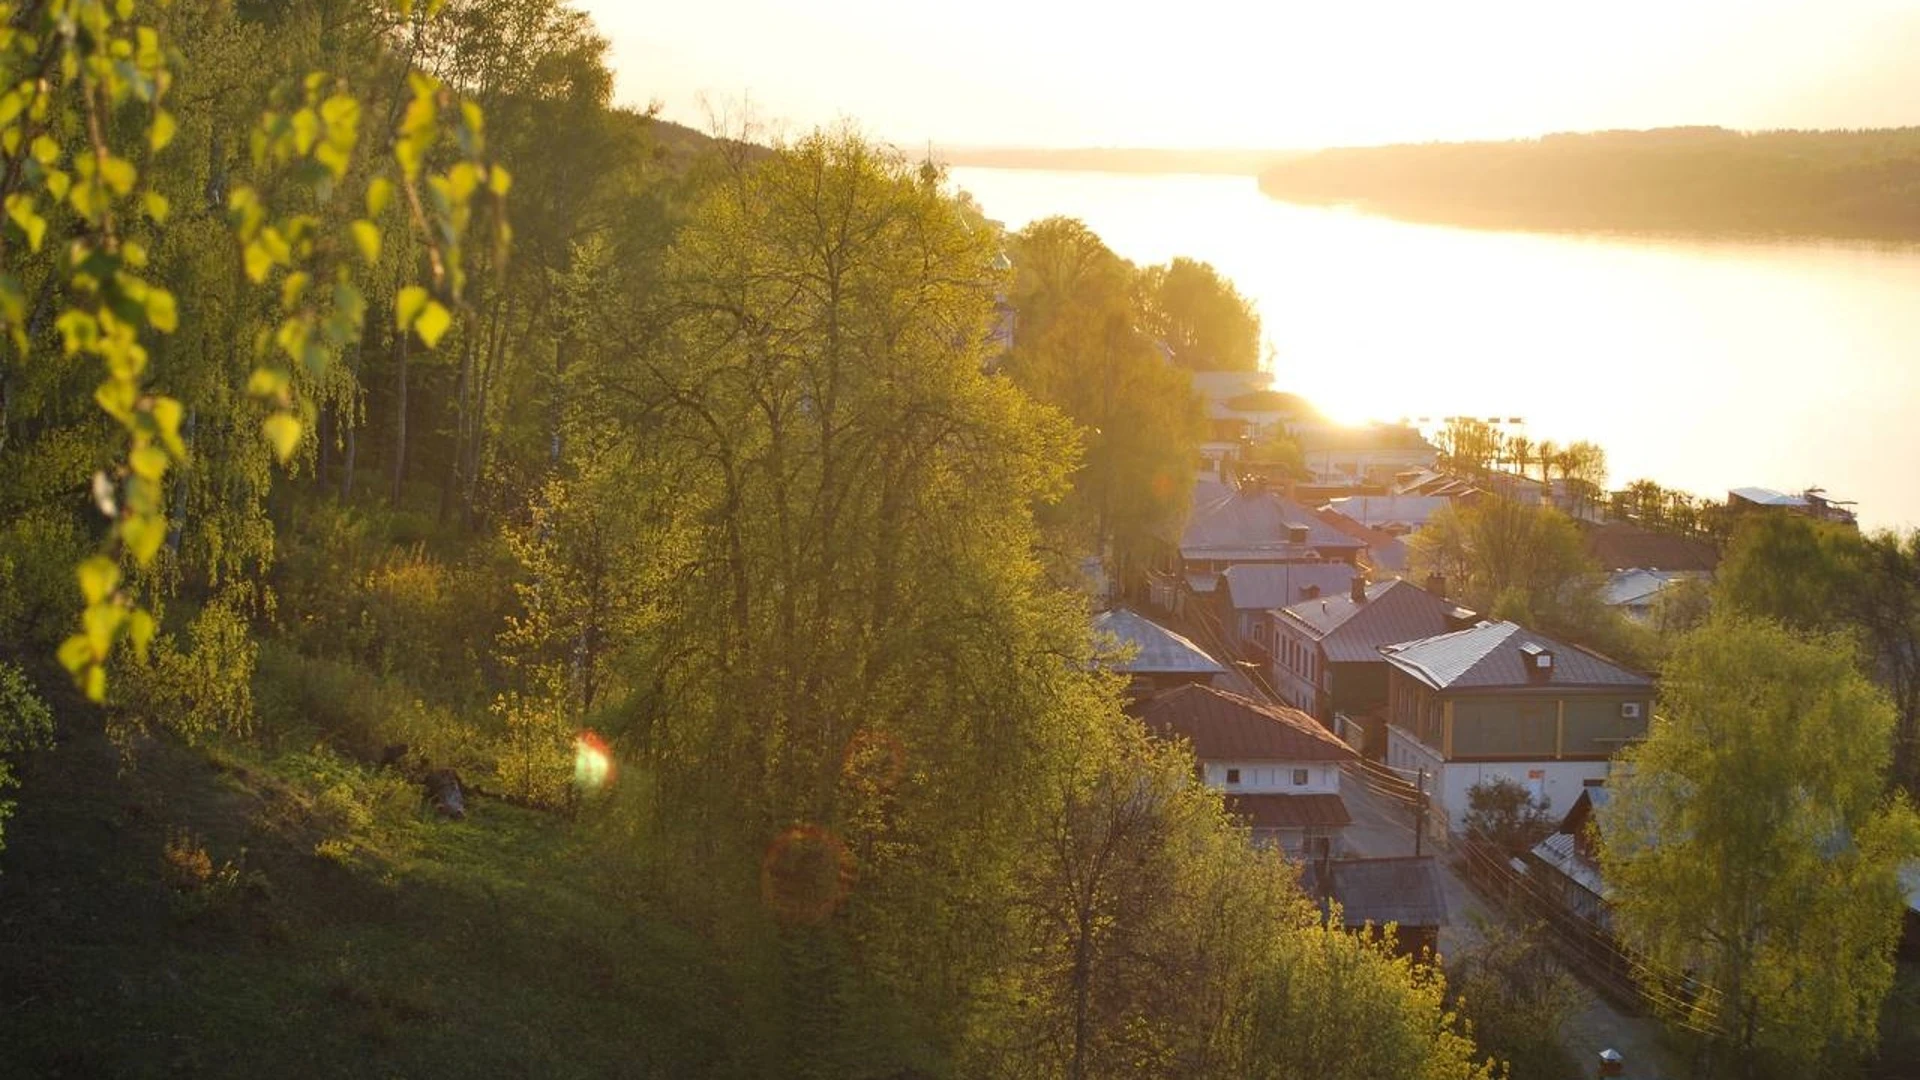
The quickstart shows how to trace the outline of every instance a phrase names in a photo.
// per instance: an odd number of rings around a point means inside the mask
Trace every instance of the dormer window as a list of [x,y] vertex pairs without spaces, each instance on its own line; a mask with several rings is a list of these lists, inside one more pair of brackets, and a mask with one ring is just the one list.
[[1552,651],[1539,643],[1529,642],[1520,646],[1520,651],[1530,679],[1538,679],[1543,680],[1551,677],[1554,664],[1554,655]]

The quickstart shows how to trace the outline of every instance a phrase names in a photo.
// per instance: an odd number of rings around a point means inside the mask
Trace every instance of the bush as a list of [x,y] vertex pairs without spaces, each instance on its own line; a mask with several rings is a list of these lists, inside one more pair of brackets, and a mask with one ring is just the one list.
[[1536,799],[1525,785],[1508,777],[1501,777],[1473,785],[1468,791],[1468,811],[1463,819],[1467,834],[1490,843],[1511,854],[1518,854],[1531,848],[1552,831],[1554,823],[1546,801]]

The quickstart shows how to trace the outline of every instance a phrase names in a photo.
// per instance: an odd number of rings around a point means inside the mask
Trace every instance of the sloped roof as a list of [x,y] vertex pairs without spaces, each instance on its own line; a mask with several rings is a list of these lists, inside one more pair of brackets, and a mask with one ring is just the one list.
[[1213,674],[1225,672],[1225,668],[1188,639],[1125,608],[1117,608],[1094,616],[1093,625],[1096,635],[1109,635],[1116,645],[1115,651],[1127,646],[1138,646],[1138,652],[1129,660],[1113,661],[1105,665],[1111,670],[1132,674]]
[[1377,569],[1399,573],[1407,568],[1407,550],[1403,541],[1399,538],[1367,526],[1330,507],[1324,507],[1314,512],[1321,521],[1366,545],[1369,559]]
[[1225,798],[1227,811],[1247,820],[1252,827],[1258,829],[1303,828],[1337,828],[1352,824],[1352,818],[1342,798],[1338,794],[1316,793],[1312,794],[1228,794]]
[[1381,658],[1380,647],[1428,638],[1448,632],[1456,606],[1411,583],[1398,579],[1371,585],[1366,589],[1367,602],[1358,605],[1344,592],[1323,600],[1311,600],[1284,607],[1281,619],[1306,631],[1309,636],[1320,642],[1329,662],[1378,662]]
[[[1526,688],[1534,686],[1652,688],[1653,679],[1582,649],[1533,632],[1509,621],[1481,623],[1474,627],[1382,649],[1389,663],[1431,687],[1441,690],[1469,688]],[[1522,647],[1531,643],[1554,653],[1552,677],[1539,683],[1530,681]]]
[[1157,696],[1142,710],[1141,719],[1149,728],[1165,737],[1184,738],[1191,744],[1196,757],[1203,760],[1316,762],[1353,760],[1358,755],[1304,712],[1284,706],[1263,704],[1211,686],[1186,685]]
[[1760,487],[1741,487],[1729,490],[1729,496],[1760,505],[1799,508],[1804,508],[1809,505],[1808,501],[1803,495],[1783,493],[1772,489]]
[[1310,891],[1323,892],[1341,905],[1343,926],[1353,929],[1369,923],[1377,927],[1390,923],[1409,928],[1442,926],[1448,922],[1448,908],[1433,856],[1402,857],[1335,860],[1323,864],[1330,881],[1319,881],[1321,866],[1308,862],[1302,882]]
[[1608,895],[1598,868],[1579,852],[1574,834],[1556,831],[1531,849],[1534,856],[1597,897],[1604,897]]
[[1637,568],[1610,573],[1603,591],[1605,603],[1611,606],[1628,606],[1650,603],[1656,595],[1669,586],[1691,575],[1687,572],[1657,571]]
[[1231,567],[1222,574],[1232,606],[1236,609],[1263,610],[1292,604],[1307,598],[1307,588],[1318,589],[1317,596],[1336,595],[1347,596],[1356,570],[1345,563],[1318,562],[1314,563],[1248,563]]
[[1332,499],[1329,504],[1331,508],[1365,525],[1372,526],[1393,523],[1402,523],[1416,527],[1426,524],[1435,513],[1452,504],[1452,499],[1439,495],[1402,494],[1379,496],[1364,495]]
[[1622,521],[1584,527],[1584,538],[1587,551],[1602,568],[1612,570],[1640,568],[1668,571],[1711,571],[1717,568],[1721,556],[1711,543],[1670,533],[1658,532]]
[[[1365,545],[1331,527],[1306,508],[1269,491],[1234,491],[1203,480],[1196,486],[1193,507],[1179,544],[1183,558],[1218,558],[1292,554],[1308,559],[1315,550],[1326,548],[1353,550]],[[1305,543],[1296,543],[1289,540],[1290,527],[1298,525],[1307,528]]]

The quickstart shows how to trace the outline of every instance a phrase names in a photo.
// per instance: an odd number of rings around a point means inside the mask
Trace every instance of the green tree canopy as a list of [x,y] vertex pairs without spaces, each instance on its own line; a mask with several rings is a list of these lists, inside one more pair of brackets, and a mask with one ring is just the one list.
[[1704,989],[1681,1018],[1707,1031],[1705,1076],[1806,1076],[1856,1063],[1872,1045],[1879,1009],[1890,985],[1904,899],[1895,872],[1920,849],[1920,825],[1906,801],[1883,794],[1893,713],[1884,696],[1855,669],[1844,636],[1801,636],[1774,623],[1725,619],[1683,638],[1663,672],[1659,707],[1646,741],[1626,751],[1612,800],[1598,814],[1604,873],[1612,887],[1615,924],[1625,941],[1671,970],[1691,972]]
[[1179,256],[1166,265],[1149,267],[1140,275],[1137,286],[1143,329],[1167,349],[1175,363],[1194,371],[1222,370],[1253,371],[1259,367],[1260,319],[1252,303],[1208,263]]

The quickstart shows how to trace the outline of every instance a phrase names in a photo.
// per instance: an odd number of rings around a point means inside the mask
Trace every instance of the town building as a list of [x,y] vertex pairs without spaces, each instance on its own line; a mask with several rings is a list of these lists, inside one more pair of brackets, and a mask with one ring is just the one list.
[[1330,914],[1333,902],[1339,905],[1342,927],[1349,932],[1382,934],[1390,924],[1396,929],[1391,945],[1397,954],[1430,961],[1438,950],[1438,931],[1447,923],[1448,909],[1438,867],[1433,856],[1407,856],[1399,857],[1355,859],[1310,859],[1302,869],[1302,889],[1318,904],[1324,914]]
[[1269,612],[1273,609],[1326,596],[1343,596],[1357,570],[1346,562],[1246,563],[1226,570],[1212,595],[1225,642],[1242,656],[1266,665],[1273,647]]
[[1144,725],[1161,737],[1187,741],[1193,750],[1202,782],[1223,792],[1228,809],[1248,822],[1257,842],[1275,844],[1296,859],[1309,852],[1340,853],[1342,831],[1352,820],[1340,793],[1340,765],[1358,756],[1304,713],[1282,706],[1269,705],[1211,686],[1190,685],[1165,692],[1146,703],[1139,712]]
[[[1320,720],[1351,744],[1358,731],[1334,726],[1337,714],[1353,718],[1381,711],[1387,700],[1388,665],[1381,647],[1443,634],[1473,624],[1477,615],[1402,579],[1369,584],[1356,575],[1346,590],[1280,607],[1268,613],[1271,639],[1269,681],[1283,699]],[[1371,738],[1384,743],[1384,725]]]
[[1179,538],[1163,540],[1149,573],[1150,599],[1156,606],[1185,613],[1190,603],[1210,597],[1228,570],[1239,565],[1326,562],[1355,564],[1365,544],[1321,522],[1314,513],[1268,489],[1235,487],[1204,476],[1197,479],[1191,512]]
[[1208,684],[1227,671],[1223,665],[1185,637],[1125,608],[1116,608],[1096,615],[1093,620],[1098,662],[1103,668],[1128,676],[1130,695],[1137,701],[1169,689],[1192,684]]
[[1381,649],[1388,664],[1387,765],[1404,770],[1426,769],[1429,798],[1437,819],[1458,830],[1467,809],[1468,788],[1504,776],[1522,784],[1550,808],[1569,807],[1589,782],[1606,779],[1615,753],[1646,734],[1654,697],[1654,679],[1593,653],[1502,620]]

